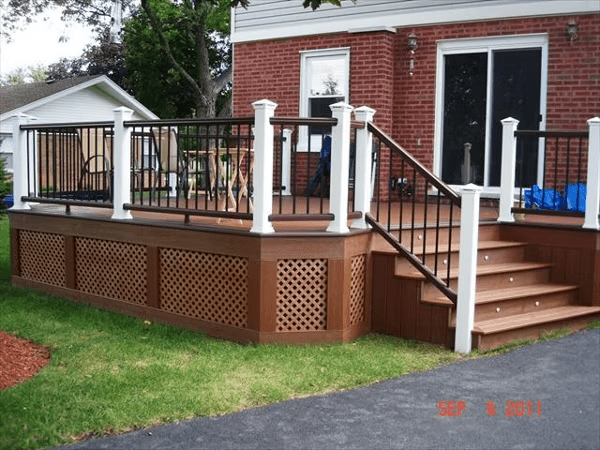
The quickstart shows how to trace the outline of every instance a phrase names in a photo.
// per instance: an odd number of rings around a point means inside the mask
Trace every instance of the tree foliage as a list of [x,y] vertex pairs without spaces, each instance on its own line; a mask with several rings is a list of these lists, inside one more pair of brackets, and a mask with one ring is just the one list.
[[[93,26],[100,37],[98,45],[88,47],[80,58],[62,60],[50,67],[49,75],[54,78],[102,73],[108,75],[120,85],[129,87],[137,98],[160,116],[193,116],[207,118],[224,115],[232,110],[229,102],[231,83],[231,50],[228,38],[231,7],[248,7],[253,0],[121,0],[126,20],[123,46],[107,43],[113,0],[0,0],[3,12],[1,24],[6,39],[16,29],[50,8],[61,8],[63,20],[73,20]],[[341,6],[341,0],[294,0],[314,10],[326,3]]]
[[62,58],[56,63],[49,65],[46,72],[48,78],[57,80],[67,78],[86,75],[106,75],[113,81],[128,91],[125,79],[126,73],[126,69],[124,65],[125,53],[124,55],[125,47],[119,44],[110,44],[108,36],[108,30],[107,27],[99,37],[97,43],[88,45],[81,56],[73,58]]
[[0,86],[14,85],[18,85],[33,82],[38,82],[45,81],[47,76],[46,73],[46,67],[42,65],[35,65],[37,66],[20,67],[15,69],[1,77],[0,78]]

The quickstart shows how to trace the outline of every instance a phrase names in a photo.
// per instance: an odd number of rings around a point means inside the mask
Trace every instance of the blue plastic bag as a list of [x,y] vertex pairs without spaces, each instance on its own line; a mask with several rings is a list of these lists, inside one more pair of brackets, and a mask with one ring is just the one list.
[[577,183],[566,186],[565,190],[566,210],[572,211],[585,212],[586,202],[586,185],[582,183]]
[[525,208],[533,208],[551,210],[561,210],[565,208],[565,198],[559,192],[554,189],[542,189],[537,185],[533,185],[531,189],[524,192]]
[[13,194],[9,194],[2,200],[4,205],[6,209],[8,209],[12,207],[14,203],[13,198]]

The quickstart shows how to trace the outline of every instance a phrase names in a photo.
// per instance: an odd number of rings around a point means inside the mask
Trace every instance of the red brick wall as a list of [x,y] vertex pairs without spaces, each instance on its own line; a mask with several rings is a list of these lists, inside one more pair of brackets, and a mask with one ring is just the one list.
[[350,47],[350,103],[355,106],[367,105],[378,110],[377,117],[380,123],[391,123],[393,100],[393,84],[394,72],[392,62],[394,55],[395,34],[386,32],[334,35],[240,44],[234,45],[234,116],[253,115],[252,102],[265,98],[275,102],[279,105],[276,111],[276,116],[299,116],[300,66],[300,51],[333,48]]
[[[234,45],[234,112],[236,116],[253,114],[252,102],[266,97],[279,104],[276,115],[299,115],[300,50],[350,47],[350,103],[354,106],[367,105],[377,110],[375,121],[378,126],[391,133],[396,140],[428,167],[432,168],[435,110],[436,41],[449,39],[541,33],[547,33],[549,37],[549,51],[547,117],[547,129],[585,129],[587,119],[600,114],[600,14],[588,15],[521,19],[397,29],[397,33],[381,32],[330,35],[240,44]],[[408,34],[415,32],[419,43],[413,77],[408,74],[408,51],[406,45]],[[574,19],[579,27],[579,38],[571,45],[566,36],[566,24]]]

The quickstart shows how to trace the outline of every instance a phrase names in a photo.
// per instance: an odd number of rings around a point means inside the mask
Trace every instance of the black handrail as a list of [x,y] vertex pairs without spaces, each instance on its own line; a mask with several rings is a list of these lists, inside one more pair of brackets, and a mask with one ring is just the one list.
[[413,168],[421,175],[432,185],[442,192],[447,197],[459,207],[461,203],[461,197],[453,190],[441,180],[426,168],[411,155],[384,132],[371,122],[369,122],[367,126],[369,131],[383,143],[385,143],[388,147],[401,156],[401,158]]
[[[370,121],[367,126],[373,137],[379,144],[379,158],[377,184],[377,206],[376,217],[366,213],[365,221],[377,232],[400,254],[404,257],[439,290],[456,305],[457,299],[457,294],[450,286],[450,281],[453,208],[461,206],[461,197],[440,179],[432,173],[397,143]],[[411,222],[408,229],[410,233],[410,247],[402,243],[403,224],[399,223],[398,238],[393,233],[391,228],[392,192],[399,180],[391,176],[391,172],[401,170],[400,203],[399,208],[400,222],[403,220],[404,196],[410,197],[410,206]],[[388,196],[387,219],[387,229],[380,222],[381,172],[381,160],[382,146],[386,146],[390,152],[389,164],[390,180]],[[442,193],[449,202],[449,224],[447,242],[447,256],[444,280],[439,274],[438,265],[438,259],[443,253],[440,249],[440,227],[441,201]],[[435,209],[435,247],[433,257],[433,264],[427,264],[427,236],[428,198],[430,188],[435,188],[437,192],[437,209]],[[418,184],[423,185],[423,244],[422,248],[415,249],[415,216],[417,189]],[[400,156],[400,162],[395,165],[393,159],[394,155]],[[418,251],[422,249],[422,258],[417,257]],[[412,174],[406,172],[406,166],[409,166],[408,172],[412,169]],[[424,180],[417,180],[417,174]]]

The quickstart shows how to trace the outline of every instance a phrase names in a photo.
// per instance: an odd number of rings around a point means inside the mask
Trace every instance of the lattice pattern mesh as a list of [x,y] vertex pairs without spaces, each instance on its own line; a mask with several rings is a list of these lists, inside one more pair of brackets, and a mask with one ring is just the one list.
[[359,255],[352,258],[351,267],[351,282],[350,303],[349,307],[350,313],[350,324],[353,325],[363,322],[365,319],[365,288],[366,266],[366,259],[365,255]]
[[276,330],[280,332],[326,330],[327,278],[327,259],[306,259],[304,260],[278,260],[277,289],[277,326]]
[[146,247],[141,245],[80,237],[75,239],[76,263],[76,281],[78,290],[91,294],[125,301],[138,304],[147,304],[147,254]]
[[243,328],[247,328],[248,316],[247,304],[248,266],[248,262],[246,258],[176,249],[160,249],[160,271],[161,281],[160,285],[161,309],[168,311],[209,321]]
[[66,287],[65,244],[64,236],[55,234],[21,230],[19,232],[20,254],[20,271],[23,278],[45,283],[56,286],[62,287]]

